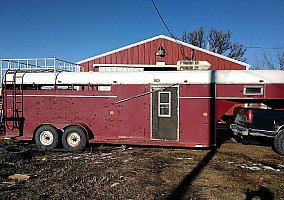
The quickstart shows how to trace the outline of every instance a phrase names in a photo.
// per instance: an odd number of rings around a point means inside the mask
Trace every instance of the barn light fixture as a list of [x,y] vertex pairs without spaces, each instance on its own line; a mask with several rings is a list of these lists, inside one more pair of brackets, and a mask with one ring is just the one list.
[[156,55],[161,57],[165,57],[167,54],[164,48],[162,47],[164,46],[161,46],[158,48],[158,52],[157,50]]

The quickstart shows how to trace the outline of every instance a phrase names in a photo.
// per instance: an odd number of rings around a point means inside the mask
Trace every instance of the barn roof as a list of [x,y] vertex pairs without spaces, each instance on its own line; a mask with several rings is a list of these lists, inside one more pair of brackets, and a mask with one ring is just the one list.
[[140,45],[144,43],[150,42],[159,39],[165,39],[173,42],[178,43],[185,46],[202,52],[218,57],[229,61],[237,64],[245,66],[247,68],[249,68],[251,65],[248,64],[231,58],[221,55],[205,49],[189,44],[164,35],[159,35],[142,41],[125,46],[108,52],[95,56],[82,60],[77,62],[77,64],[81,64],[89,61],[103,57],[114,53],[118,52]]

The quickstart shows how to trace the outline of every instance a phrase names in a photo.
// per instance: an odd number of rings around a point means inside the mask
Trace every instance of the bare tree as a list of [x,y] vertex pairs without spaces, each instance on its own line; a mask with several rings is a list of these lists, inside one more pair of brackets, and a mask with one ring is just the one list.
[[189,43],[195,46],[197,46],[201,48],[204,48],[205,46],[204,30],[202,26],[201,28],[200,28],[196,30],[191,32],[187,32],[185,31],[182,37],[182,41]]
[[263,64],[267,69],[271,70],[275,70],[277,69],[277,65],[274,58],[270,55],[269,55],[266,53],[264,53],[263,56]]
[[259,70],[263,69],[263,59],[262,59],[255,55],[254,58],[254,62],[251,67],[250,69],[255,70]]
[[209,41],[210,46],[212,51],[219,54],[223,54],[231,48],[231,41],[230,43],[231,34],[228,30],[228,32],[219,31],[216,29],[212,28],[209,34],[208,43]]
[[238,43],[233,43],[230,48],[229,51],[228,57],[241,61],[245,61],[246,59],[244,57],[246,51],[246,47],[243,46],[245,45]]
[[284,70],[284,50],[280,51],[280,49],[276,49],[274,53],[270,54],[264,53],[263,54],[261,58],[255,56],[254,61],[255,61],[253,66],[252,69],[261,69],[278,70]]
[[240,61],[245,61],[244,54],[245,56],[246,49],[243,44],[239,43],[233,43],[231,40],[231,32],[229,31],[226,32],[222,31],[212,28],[207,37],[205,37],[204,27],[201,27],[194,31],[190,32],[184,32],[182,36],[182,41],[186,42],[198,47],[202,48],[206,48],[206,45],[210,45],[208,50],[210,50],[216,53],[221,54]]
[[284,51],[282,51],[282,52],[278,50],[276,57],[277,57],[277,62],[280,70],[284,70]]
[[284,51],[280,51],[278,48],[275,52],[276,53],[271,54],[263,53],[263,54],[262,58],[259,58],[260,62],[262,62],[263,69],[276,70],[284,70]]

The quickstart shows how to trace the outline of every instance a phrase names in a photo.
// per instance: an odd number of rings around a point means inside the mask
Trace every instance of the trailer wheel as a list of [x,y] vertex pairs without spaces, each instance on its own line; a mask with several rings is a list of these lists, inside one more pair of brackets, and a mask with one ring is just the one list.
[[62,136],[62,143],[65,149],[66,149],[69,151],[74,152],[83,150],[85,146],[87,141],[86,136],[86,132],[81,127],[75,126],[69,126],[64,132]]
[[284,155],[284,129],[283,129],[279,131],[274,140],[274,147],[277,152],[282,155]]
[[51,150],[56,148],[59,142],[59,135],[58,130],[54,127],[50,125],[43,125],[36,131],[35,136],[35,141],[39,148],[43,149],[44,150]]

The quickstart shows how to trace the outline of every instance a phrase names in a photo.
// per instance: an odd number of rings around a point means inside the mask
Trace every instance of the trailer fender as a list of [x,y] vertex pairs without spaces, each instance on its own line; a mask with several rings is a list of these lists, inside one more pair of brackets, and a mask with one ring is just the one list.
[[276,132],[276,134],[283,129],[284,129],[284,125],[280,125],[282,126],[279,126]]
[[34,131],[33,139],[39,148],[45,150],[52,150],[56,148],[61,142],[61,131],[51,124],[41,124],[41,125],[37,127]]
[[90,129],[86,124],[81,123],[77,123],[75,124],[70,124],[66,126],[63,128],[63,132],[69,127],[74,126],[78,126],[82,128],[85,132],[86,133],[87,141],[92,140],[90,139],[94,139],[94,135]]
[[61,129],[57,127],[50,123],[44,123],[39,125],[34,129],[33,134],[32,142],[33,141],[35,141],[35,135],[38,129],[43,126],[48,125],[46,126],[51,126],[56,129],[58,130],[58,132],[60,135],[60,137],[62,133],[63,133]]

